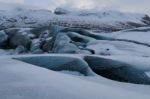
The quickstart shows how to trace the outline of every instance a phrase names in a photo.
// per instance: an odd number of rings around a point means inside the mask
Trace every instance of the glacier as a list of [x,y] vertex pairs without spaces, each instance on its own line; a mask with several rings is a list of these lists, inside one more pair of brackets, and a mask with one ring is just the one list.
[[82,10],[77,10],[61,8],[58,8],[54,11],[44,10],[28,9],[24,8],[17,8],[9,10],[0,10],[0,99],[50,99],[113,99],[149,99],[150,95],[150,39],[149,41],[150,33],[150,18],[147,14],[125,13],[114,11],[104,11]]

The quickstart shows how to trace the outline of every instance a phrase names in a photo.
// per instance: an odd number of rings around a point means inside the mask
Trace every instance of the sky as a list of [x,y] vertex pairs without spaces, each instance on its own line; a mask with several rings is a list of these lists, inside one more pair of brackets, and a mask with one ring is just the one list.
[[57,7],[61,7],[74,8],[85,9],[89,9],[106,10],[114,10],[126,12],[132,12],[141,13],[145,13],[150,14],[150,8],[149,3],[150,5],[150,0],[0,0],[0,3],[18,4],[28,5],[40,8],[48,9],[53,10]]

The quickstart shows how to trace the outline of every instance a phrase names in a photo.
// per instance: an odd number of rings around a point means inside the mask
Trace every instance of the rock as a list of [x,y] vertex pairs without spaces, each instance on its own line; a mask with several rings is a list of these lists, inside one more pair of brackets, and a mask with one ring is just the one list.
[[62,15],[67,14],[70,12],[67,10],[59,7],[55,9],[54,13],[58,15]]
[[26,52],[26,50],[24,46],[21,45],[19,46],[15,49],[15,53],[17,54],[21,54]]
[[41,48],[41,41],[38,39],[34,39],[31,44],[30,50],[32,54],[42,54],[43,52],[43,50]]
[[29,46],[31,42],[31,41],[30,37],[29,37],[27,32],[18,32],[20,31],[16,32],[18,31],[10,33],[9,34],[9,46],[15,48],[20,45],[25,46],[23,47],[29,48]]
[[150,17],[147,15],[145,15],[142,20],[145,24],[150,25]]
[[100,51],[100,55],[109,56],[111,55],[111,52],[109,48],[105,49],[103,49]]
[[8,36],[4,31],[0,31],[0,47],[5,45],[7,40],[8,40]]

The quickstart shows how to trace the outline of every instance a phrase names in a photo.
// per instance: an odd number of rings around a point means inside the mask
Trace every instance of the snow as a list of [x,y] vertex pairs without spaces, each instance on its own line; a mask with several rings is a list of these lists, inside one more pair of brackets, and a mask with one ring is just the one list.
[[118,34],[120,33],[116,34],[115,34],[118,39],[124,39],[136,41],[149,44],[150,46],[150,39],[149,41],[150,33],[150,32],[128,32],[126,33],[122,33]]
[[112,38],[127,40],[134,41],[147,44],[150,45],[150,41],[149,36],[150,38],[150,32],[149,27],[145,27],[141,28],[138,28],[126,30],[117,32],[115,32],[107,34],[101,34],[109,37],[114,37]]
[[71,71],[63,70],[59,72],[61,72],[61,73],[74,75],[77,76],[85,76],[79,72]]
[[0,54],[1,56],[6,55],[10,55],[14,53],[14,50],[12,49],[8,50],[0,49]]
[[145,56],[149,57],[150,55],[150,50],[149,52],[150,48],[149,47],[137,44],[131,43],[131,42],[115,41],[99,40],[95,41],[92,41],[89,43],[87,48],[94,50],[97,55],[128,55],[137,56],[141,56],[145,57],[143,56],[147,57]]
[[23,98],[30,99],[50,99],[48,98],[57,99],[97,99],[101,98],[106,99],[127,99],[125,98],[132,99],[148,99],[149,97],[150,87],[145,85],[140,86],[140,85],[131,84],[127,84],[109,80],[107,80],[103,78],[98,76],[88,77],[80,76],[80,77],[67,74],[64,74],[39,67],[29,64],[25,63],[15,60],[11,59],[12,56],[8,56],[6,57],[0,58],[0,79],[1,77],[0,84],[0,98],[3,99],[25,99]]
[[0,13],[0,25],[1,25],[3,29],[10,27],[27,27],[27,28],[31,27],[46,26],[50,24],[54,24],[62,26],[75,27],[82,27],[95,30],[99,30],[103,28],[116,28],[118,29],[129,28],[129,27],[125,25],[128,25],[128,22],[135,23],[142,25],[146,25],[142,20],[145,15],[143,14],[124,13],[112,11],[81,11],[73,12],[70,14],[61,15],[57,15],[48,10],[37,10],[23,9],[19,10],[15,9],[16,10],[1,10]]
[[[120,82],[103,77],[95,73],[92,69],[93,63],[91,66],[84,58],[88,55],[83,52],[82,55],[72,54],[56,54],[28,55],[18,55],[7,56],[12,54],[16,54],[14,49],[5,50],[0,48],[0,99],[66,99],[128,99],[149,99],[150,95],[150,85],[134,84],[127,82]],[[120,31],[119,32],[95,34],[98,35],[102,35],[105,37],[110,37],[114,40],[98,40],[91,37],[85,36],[72,32],[70,36],[85,38],[87,44],[86,48],[91,50],[95,52],[95,55],[89,55],[91,57],[98,57],[98,63],[102,62],[106,65],[94,63],[100,68],[111,68],[115,67],[117,68],[125,64],[129,68],[129,72],[134,71],[135,75],[126,74],[125,76],[132,76],[131,78],[135,77],[136,73],[138,74],[136,70],[141,72],[139,74],[145,74],[150,78],[150,41],[149,39],[150,35],[150,31],[149,27],[141,27],[143,28],[138,28]],[[65,14],[61,15],[57,15],[47,10],[33,10],[16,8],[12,10],[0,10],[0,21],[1,29],[9,28],[14,26],[17,28],[22,28],[20,32],[24,35],[28,35],[34,39],[35,35],[22,31],[30,31],[31,27],[37,27],[46,26],[50,24],[64,25],[67,27],[72,27],[76,26],[83,27],[89,27],[91,28],[99,26],[103,29],[109,26],[113,27],[122,28],[121,24],[124,23],[131,22],[143,25],[147,25],[142,22],[142,18],[146,15],[142,14],[125,13],[110,11],[69,11]],[[36,39],[32,41],[38,47],[39,40]],[[50,36],[47,40],[52,39]],[[64,42],[60,42],[61,44]]]
[[144,16],[143,14],[139,14],[133,13],[135,14],[131,13],[124,13],[117,11],[113,11],[109,10],[103,11],[99,10],[101,11],[95,10],[86,10],[74,9],[60,8],[56,8],[56,10],[54,11],[59,12],[63,12],[65,13],[61,15],[66,15],[70,16],[74,17],[72,16],[77,16],[86,18],[87,17],[91,18],[92,20],[95,19],[100,19],[101,22],[105,21],[106,22],[127,22],[131,21],[133,22],[140,23],[144,24],[140,21],[142,16],[143,18]]
[[150,71],[150,64],[149,66],[150,62],[149,64],[150,60],[149,61],[150,58],[148,57],[143,57],[129,56],[113,56],[115,57],[111,56],[114,57],[111,59],[115,59],[126,63],[130,64],[139,69],[146,71]]
[[150,32],[129,32],[127,33],[122,33],[122,35],[117,35],[117,38],[120,39],[125,39],[129,40],[138,41],[144,43],[150,44],[150,39],[149,41],[150,33]]
[[[92,41],[88,44],[88,48],[91,49],[93,49],[96,53],[96,54],[100,55],[104,54],[105,55],[110,55],[115,56],[119,55],[125,56],[146,57],[150,57],[150,41],[149,36],[150,38],[150,32],[149,27],[143,27],[141,28],[129,29],[121,31],[109,33],[101,33],[97,35],[99,35],[112,38],[114,39],[113,41],[103,40],[98,40]],[[110,50],[107,50],[108,49]]]

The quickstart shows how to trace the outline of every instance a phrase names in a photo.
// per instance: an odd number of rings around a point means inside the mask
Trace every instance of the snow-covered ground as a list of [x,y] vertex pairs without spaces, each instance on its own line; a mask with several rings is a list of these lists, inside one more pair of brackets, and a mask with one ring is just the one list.
[[[99,34],[99,35],[112,38],[114,39],[113,41],[103,40],[94,41],[90,43],[89,42],[89,46],[88,48],[95,50],[97,54],[119,55],[123,55],[136,56],[149,57],[150,55],[150,38],[149,40],[150,34],[149,27],[141,27],[143,28],[138,28],[126,30],[121,31],[117,32],[107,33],[103,33]],[[107,50],[108,49],[110,50]]]
[[[69,74],[60,73],[62,72],[57,72],[40,67],[25,63],[22,62],[17,60],[11,59],[13,56],[8,56],[6,57],[0,58],[0,98],[3,99],[34,99],[32,98],[41,99],[50,99],[48,98],[57,99],[97,99],[101,98],[106,99],[134,99],[149,99],[150,95],[150,87],[147,85],[139,85],[119,82],[106,79],[100,76],[86,76],[88,77],[82,76],[77,76],[67,73]],[[75,55],[71,56],[72,57]]]
[[106,34],[107,33],[101,34],[109,37],[112,37],[116,39],[120,39],[132,41],[135,42],[133,41],[141,43],[145,44],[143,43],[150,45],[150,38],[149,40],[150,34],[150,27],[141,27],[143,28],[138,28],[126,30],[117,32],[110,33]]
[[95,41],[91,43],[90,42],[88,48],[94,50],[96,54],[105,55],[122,55],[137,56],[141,56],[145,57],[143,56],[147,57],[145,56],[149,57],[150,55],[150,47],[145,46],[132,43],[128,42],[120,41],[111,41],[104,40],[100,41]]

